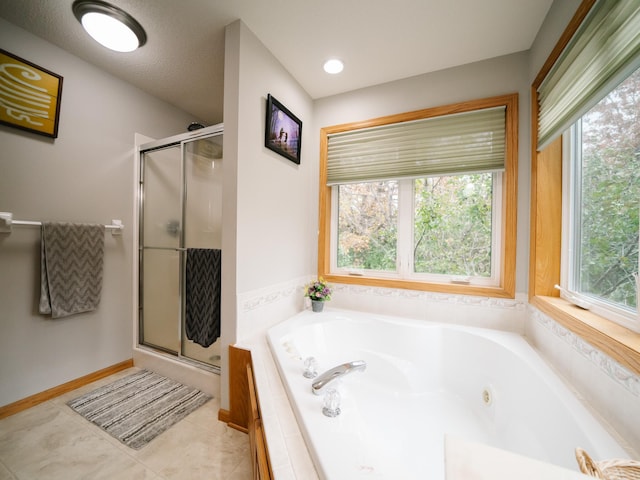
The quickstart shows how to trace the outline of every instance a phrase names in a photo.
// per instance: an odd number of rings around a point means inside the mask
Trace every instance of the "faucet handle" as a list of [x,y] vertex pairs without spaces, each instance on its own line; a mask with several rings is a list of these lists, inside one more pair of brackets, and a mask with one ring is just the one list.
[[339,392],[333,388],[328,388],[324,396],[322,413],[326,416],[330,417],[334,417],[338,416],[341,412],[340,408],[340,404],[341,398]]
[[309,379],[314,378],[318,375],[317,370],[317,360],[313,357],[307,357],[304,362],[304,366],[305,368],[303,374],[304,377]]

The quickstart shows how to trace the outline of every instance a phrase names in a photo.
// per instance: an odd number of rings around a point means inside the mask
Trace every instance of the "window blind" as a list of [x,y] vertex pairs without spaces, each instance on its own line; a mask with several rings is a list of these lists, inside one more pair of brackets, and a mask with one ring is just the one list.
[[327,164],[327,185],[400,178],[413,178],[436,175],[499,171],[504,169],[505,159],[505,106],[501,106],[467,112],[338,133],[328,135]]
[[640,66],[640,0],[600,0],[593,7],[537,90],[539,106],[538,125],[538,148],[540,151],[588,111],[622,81]]

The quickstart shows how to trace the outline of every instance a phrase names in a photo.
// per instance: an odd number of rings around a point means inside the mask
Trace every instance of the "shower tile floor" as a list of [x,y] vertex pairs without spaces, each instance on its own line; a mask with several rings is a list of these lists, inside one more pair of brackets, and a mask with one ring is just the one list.
[[67,401],[137,370],[132,368],[100,380],[11,416],[0,420],[0,480],[72,480],[76,479],[143,480],[173,479],[178,480],[248,480],[252,479],[248,436],[218,421],[219,400],[214,398],[160,435],[138,451],[129,448],[66,406]]

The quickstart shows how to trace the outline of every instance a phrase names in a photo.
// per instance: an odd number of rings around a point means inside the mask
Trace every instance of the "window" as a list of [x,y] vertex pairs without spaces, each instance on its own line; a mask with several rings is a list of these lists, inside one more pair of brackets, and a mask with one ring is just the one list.
[[[591,344],[634,372],[640,372],[640,335],[605,317],[598,309],[584,310],[558,297],[559,293],[554,286],[562,282],[565,288],[569,285],[566,263],[569,258],[566,217],[569,213],[561,208],[570,184],[563,177],[562,166],[566,159],[566,153],[562,148],[564,132],[575,123],[589,114],[590,110],[640,67],[640,3],[602,0],[583,0],[532,85],[532,110],[531,236],[529,283],[529,299],[530,303]],[[594,119],[588,118],[575,133],[588,135]],[[591,212],[582,210],[582,216],[588,222]],[[583,288],[574,278],[571,289]],[[588,165],[586,180],[592,178],[589,171],[594,165]],[[618,206],[612,203],[611,212],[619,212]],[[589,272],[589,283],[594,278]],[[581,187],[582,181],[574,184]],[[562,254],[564,244],[566,253]],[[589,146],[585,150],[589,154]]]
[[565,170],[569,177],[568,213],[563,226],[567,246],[563,250],[563,283],[569,292],[569,300],[573,296],[591,305],[590,309],[605,317],[637,330],[637,289],[635,277],[638,271],[640,196],[640,70],[637,70],[583,116],[565,136],[568,153],[565,157]]
[[336,245],[337,256],[335,264],[336,269],[354,272],[366,270],[381,272],[396,272],[398,253],[397,237],[398,229],[398,180],[349,184],[335,186],[334,191],[337,197],[338,210],[337,221],[332,230],[336,232],[337,237],[332,244]]
[[[502,173],[470,174],[347,184],[334,186],[333,191],[338,207],[332,230],[337,237],[331,240],[337,251],[336,263],[332,263],[332,271],[360,275],[367,274],[397,278],[491,285],[498,285],[498,264],[492,260],[499,257],[499,239],[496,234],[500,224],[500,208],[494,208],[494,190],[500,191]],[[500,195],[496,195],[496,202],[500,204]]]
[[319,255],[319,274],[331,281],[393,287],[510,297],[514,296],[515,264],[516,142],[517,94],[472,102],[377,119],[362,123],[322,129],[321,182],[321,213]]
[[481,173],[464,175],[432,177],[414,180],[413,188],[414,203],[413,228],[413,271],[417,273],[450,276],[458,280],[497,285],[498,276],[497,265],[492,259],[499,258],[499,237],[493,234],[499,231],[501,195],[499,195],[502,173]]

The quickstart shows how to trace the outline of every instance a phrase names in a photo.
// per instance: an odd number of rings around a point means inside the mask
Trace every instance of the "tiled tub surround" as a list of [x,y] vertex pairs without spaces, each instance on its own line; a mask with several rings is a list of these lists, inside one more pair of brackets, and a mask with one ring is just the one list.
[[640,459],[640,377],[592,346],[534,307],[529,306],[526,324],[526,338],[548,361],[553,368],[574,387],[578,395],[623,438],[622,443],[633,458]]
[[[269,342],[301,428],[321,476],[328,479],[391,478],[444,480],[444,435],[455,435],[470,441],[486,444],[567,468],[577,469],[574,453],[575,446],[582,446],[596,458],[625,457],[625,452],[570,391],[520,335],[507,332],[449,325],[345,310],[328,309],[323,313],[303,312],[268,330]],[[352,374],[337,384],[342,397],[342,412],[336,419],[322,416],[323,398],[310,393],[310,380],[302,377],[303,361],[308,356],[315,356],[320,372],[352,360],[366,360],[368,369],[362,374]]]
[[239,347],[250,350],[251,354],[256,388],[259,399],[261,414],[261,418],[264,428],[270,463],[275,480],[319,480],[316,470],[294,414],[267,343],[265,334],[261,333],[238,343]]
[[[399,316],[421,320],[427,320],[495,329],[523,334],[527,311],[526,295],[517,295],[515,300],[495,298],[448,294],[399,289],[340,284],[332,284],[332,298],[328,305],[333,308],[347,309],[386,315]],[[260,333],[265,333],[267,329],[309,307],[309,300],[304,298],[304,287],[316,277],[303,277],[290,281],[238,295],[238,336],[240,340],[253,337]]]

